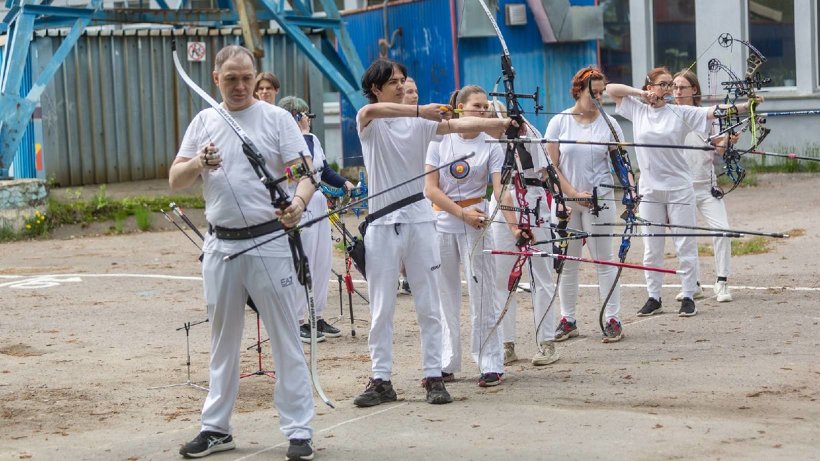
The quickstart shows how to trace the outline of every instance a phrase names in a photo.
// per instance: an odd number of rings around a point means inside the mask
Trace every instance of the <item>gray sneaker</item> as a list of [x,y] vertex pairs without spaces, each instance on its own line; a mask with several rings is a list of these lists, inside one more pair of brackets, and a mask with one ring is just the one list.
[[623,337],[623,331],[622,326],[620,322],[614,318],[611,318],[607,323],[604,328],[604,334],[602,340],[603,343],[609,343],[616,342],[620,341]]
[[370,379],[365,391],[354,399],[354,405],[361,407],[369,407],[378,405],[383,403],[397,400],[397,395],[390,381],[384,381],[380,379]]
[[654,315],[662,312],[662,306],[660,298],[657,300],[651,297],[649,297],[644,306],[638,311],[637,316],[642,317]]
[[555,349],[554,343],[551,341],[542,341],[539,346],[539,350],[532,359],[532,364],[538,366],[548,365],[557,361],[561,357]]
[[515,342],[504,342],[504,365],[508,365],[519,360],[515,352]]
[[[696,290],[693,295],[693,299],[701,299],[705,298],[705,294],[701,285],[698,281],[697,284]],[[684,295],[682,291],[676,295],[676,301],[682,301],[684,297]]]
[[576,322],[570,322],[563,316],[556,330],[555,335],[554,341],[559,342],[575,337],[579,336],[579,332],[576,325]]
[[693,316],[697,314],[697,310],[693,299],[689,298],[683,298],[679,312],[679,316],[686,317]]
[[314,450],[312,446],[312,439],[290,439],[289,447],[287,452],[286,459],[289,461],[312,460],[314,457]]
[[441,377],[429,377],[422,380],[422,384],[427,392],[426,401],[431,404],[442,404],[451,403],[453,400],[447,390]]

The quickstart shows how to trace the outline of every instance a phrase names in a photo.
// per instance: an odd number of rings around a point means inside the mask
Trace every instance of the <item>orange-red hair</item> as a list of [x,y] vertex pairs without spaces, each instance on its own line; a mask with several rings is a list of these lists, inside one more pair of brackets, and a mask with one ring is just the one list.
[[588,66],[579,70],[572,79],[570,93],[575,100],[578,100],[583,90],[588,88],[591,80],[601,80],[606,83],[607,79],[600,69],[594,66]]

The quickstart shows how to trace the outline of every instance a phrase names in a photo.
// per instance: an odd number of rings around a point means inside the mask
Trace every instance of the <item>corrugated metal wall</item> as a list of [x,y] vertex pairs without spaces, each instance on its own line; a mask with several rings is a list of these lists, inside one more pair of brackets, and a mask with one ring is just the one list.
[[[401,35],[396,36],[393,48],[389,49],[388,57],[405,65],[409,75],[418,81],[420,103],[445,102],[456,85],[453,62],[449,0],[422,0],[415,2],[396,4],[389,4],[386,10],[389,31],[385,32],[384,23],[385,9],[378,7],[345,15],[344,19],[353,43],[365,68],[379,57],[378,41],[382,38],[389,39],[394,30],[401,28]],[[345,165],[362,165],[361,148],[355,126],[356,111],[350,104],[342,100],[342,131]]]
[[[21,141],[17,151],[12,161],[11,169],[15,178],[34,178],[38,176],[35,167],[35,150],[34,127],[32,122],[28,122]],[[25,66],[19,94],[23,97],[30,91],[32,84],[32,65],[31,58],[29,55]],[[6,48],[2,47],[0,50],[0,61]]]
[[[171,30],[101,31],[83,34],[41,98],[43,129],[43,152],[46,174],[65,186],[165,178],[187,124],[206,105],[178,79],[172,60],[171,42],[176,39],[184,67],[195,81],[218,99],[218,92],[212,82],[211,73],[215,54],[224,45],[242,43],[238,31],[201,29],[171,32]],[[267,34],[262,38],[265,54],[260,69],[275,72],[282,82],[282,95],[293,94],[309,100],[308,75],[309,62],[283,34]],[[58,31],[50,31],[35,38],[31,52],[41,67],[48,61],[63,39]],[[206,42],[208,56],[206,62],[188,62],[185,54],[188,41]],[[325,81],[312,75],[311,84],[323,87]],[[321,110],[320,101],[314,109]]]

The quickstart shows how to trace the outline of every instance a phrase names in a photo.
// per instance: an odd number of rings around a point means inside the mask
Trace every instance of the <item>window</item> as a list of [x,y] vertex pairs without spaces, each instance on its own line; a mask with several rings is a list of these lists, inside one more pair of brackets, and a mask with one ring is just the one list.
[[750,41],[767,59],[765,66],[760,73],[771,78],[770,87],[792,87],[796,85],[795,29],[794,24],[794,0],[749,0],[749,27]]
[[603,0],[600,5],[603,9],[604,37],[599,43],[600,61],[600,66],[610,82],[627,84],[631,86],[632,58],[631,53],[629,12],[629,0]]
[[673,74],[690,66],[695,60],[697,56],[696,49],[695,0],[653,0],[654,52],[654,67],[666,66]]

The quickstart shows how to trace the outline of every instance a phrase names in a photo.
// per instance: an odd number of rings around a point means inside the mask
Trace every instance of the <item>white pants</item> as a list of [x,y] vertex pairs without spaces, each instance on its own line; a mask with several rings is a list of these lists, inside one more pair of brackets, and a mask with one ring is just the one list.
[[[692,187],[675,191],[652,190],[644,192],[642,197],[646,200],[665,203],[647,203],[642,201],[639,206],[640,216],[648,221],[660,224],[666,224],[692,226],[696,225],[695,195]],[[680,269],[685,273],[681,276],[682,284],[682,292],[684,297],[692,298],[696,290],[699,270],[696,237],[673,237]],[[665,238],[657,237],[644,237],[644,265],[662,267],[664,262],[664,254]],[[659,272],[645,271],[648,295],[653,298],[660,300],[664,274]],[[645,233],[692,233],[690,229],[670,229],[660,226],[638,226]],[[681,203],[683,204],[665,204],[669,202]]]
[[[464,276],[467,282],[471,316],[471,354],[474,362],[478,364],[481,373],[503,373],[503,349],[497,329],[488,337],[496,322],[502,306],[495,302],[494,272],[493,256],[482,254],[482,249],[493,249],[493,239],[489,233],[484,233],[481,244],[477,246],[472,268],[470,261],[470,253],[479,234],[478,230],[469,228],[466,234],[439,233],[441,268],[440,282],[441,294],[441,310],[443,331],[442,370],[449,373],[460,372],[462,359],[460,328],[461,294],[461,267],[464,266]],[[481,351],[481,345],[486,339],[485,347]]]
[[[711,194],[711,184],[706,183],[704,184],[697,183],[694,185],[698,211],[700,211],[707,223],[708,227],[727,229],[729,228],[727,213],[724,200],[715,198]],[[717,277],[724,277],[728,278],[731,272],[731,245],[729,237],[713,237],[712,239],[715,261],[715,271]]]
[[[615,222],[616,216],[616,202],[604,201],[608,208],[599,211],[599,216],[595,217],[590,211],[588,207],[582,206],[576,202],[567,202],[572,209],[568,227],[591,233],[606,233],[615,232],[617,228],[606,226],[592,226],[596,223],[608,223]],[[579,281],[579,271],[580,261],[565,261],[559,287],[559,292],[561,308],[561,315],[571,322],[576,321],[576,310]],[[586,238],[586,245],[590,254],[591,258],[608,261],[614,261],[613,238],[609,237]],[[617,267],[596,264],[600,300],[605,299],[617,276]],[[615,286],[606,307],[605,313],[607,321],[613,318],[619,321],[620,301],[620,286]],[[569,240],[567,254],[573,256],[581,256],[583,243],[581,239]],[[614,199],[614,191],[610,190],[600,198]],[[553,202],[553,214],[556,208]]]
[[[553,259],[549,258],[534,257],[529,259],[531,283],[531,296],[534,314],[534,329],[541,323],[535,334],[537,342],[554,340],[556,325],[555,309],[551,307],[548,313],[547,309],[555,294],[555,289],[552,276]],[[507,288],[510,272],[517,258],[516,256],[494,255],[496,268],[496,305],[503,307],[510,293]],[[497,222],[492,224],[493,238],[497,249],[517,251],[514,238],[507,224]],[[517,303],[514,292],[508,310],[501,323],[503,342],[515,342],[516,334],[516,311]],[[549,222],[550,216],[543,189],[539,187],[528,187],[526,198],[530,208],[534,208],[537,200],[541,196],[540,215]],[[545,226],[532,228],[535,239],[539,241],[551,238],[549,229]],[[537,251],[552,251],[551,244],[536,246]],[[496,207],[495,196],[490,205],[491,210]],[[509,191],[513,196],[513,204],[517,206],[513,191]],[[503,221],[503,217],[496,217],[495,221]]]
[[[332,246],[330,224],[329,219],[323,219],[302,231],[302,237],[303,245],[309,265],[311,275],[316,317],[321,318],[327,304],[329,279],[330,280],[332,257]],[[309,203],[305,215],[306,219],[314,219],[327,213],[328,211],[326,199],[321,192],[315,192]],[[302,298],[297,307],[297,318],[301,320],[305,319],[307,310],[307,300]]]
[[399,265],[404,262],[408,281],[413,291],[413,298],[421,335],[422,364],[425,377],[441,377],[441,357],[442,335],[439,289],[439,276],[441,265],[437,232],[432,221],[428,222],[393,225],[369,225],[365,236],[366,258],[366,270],[368,278],[368,292],[370,301],[371,321],[368,343],[371,356],[373,379],[391,380],[393,359],[393,325],[397,292],[396,282],[399,275]]
[[211,329],[210,387],[202,412],[202,430],[231,434],[230,419],[239,388],[241,342],[244,326],[245,305],[248,295],[254,300],[261,319],[269,336],[277,379],[274,392],[274,404],[279,413],[280,429],[288,439],[297,438],[304,439],[313,437],[309,424],[315,413],[309,374],[300,340],[294,308],[300,298],[305,298],[304,287],[297,282],[291,258],[266,257],[243,255],[232,261],[224,262],[225,253],[205,253],[202,266],[204,292]]

